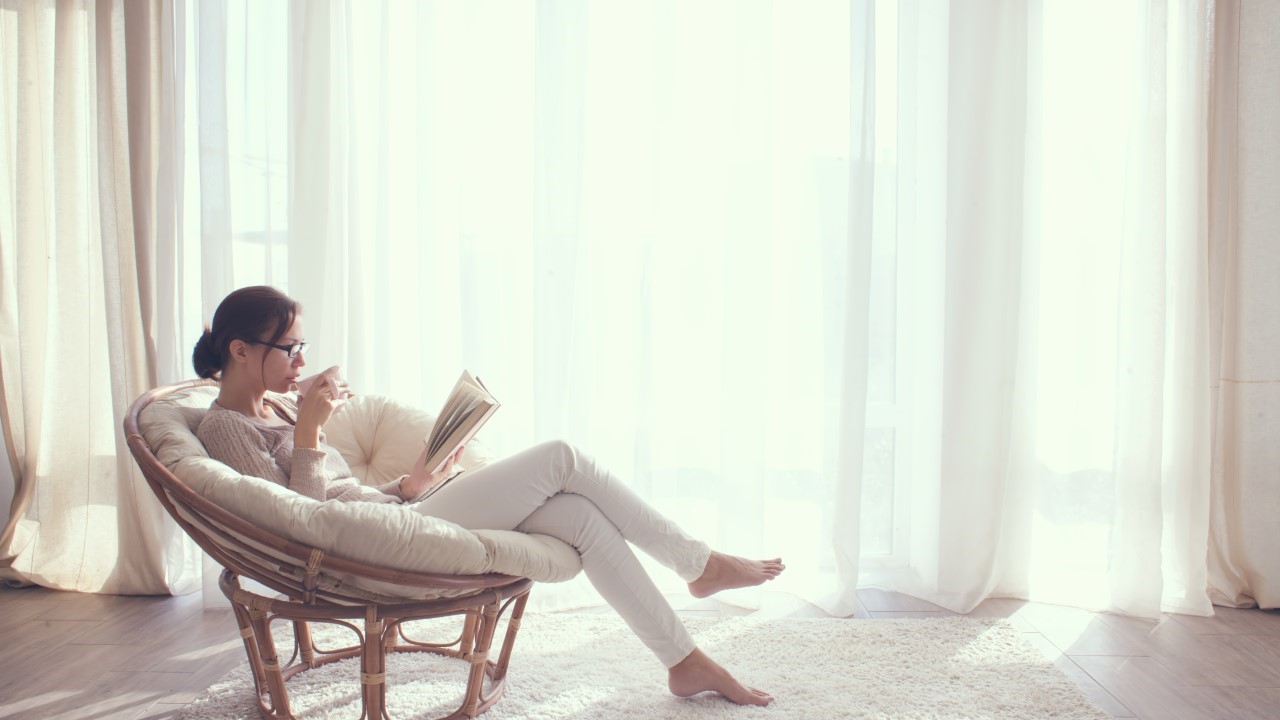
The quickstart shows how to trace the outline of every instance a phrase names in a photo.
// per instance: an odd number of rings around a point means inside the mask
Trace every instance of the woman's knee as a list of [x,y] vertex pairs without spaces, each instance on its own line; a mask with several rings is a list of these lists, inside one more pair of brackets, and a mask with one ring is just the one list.
[[[595,504],[584,496],[571,493],[559,493],[550,498],[521,523],[518,529],[524,532],[533,532],[550,535],[564,541],[580,551],[593,540],[598,540],[602,532],[609,530],[612,525]],[[610,528],[605,528],[601,523],[608,524]]]
[[558,467],[565,469],[572,469],[576,467],[580,451],[575,445],[563,439],[553,439],[534,446],[536,451],[547,456],[549,460]]

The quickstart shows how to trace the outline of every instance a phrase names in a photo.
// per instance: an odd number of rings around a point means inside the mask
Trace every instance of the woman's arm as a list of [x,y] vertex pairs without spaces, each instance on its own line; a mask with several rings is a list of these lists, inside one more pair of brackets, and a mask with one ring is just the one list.
[[[328,482],[325,487],[326,499],[344,502],[362,502],[395,503],[404,501],[400,492],[400,478],[378,486],[368,487],[349,477],[339,477]],[[274,396],[268,399],[277,408],[278,414],[290,422],[296,423],[298,416],[298,405],[290,396]],[[341,454],[325,443],[323,431],[318,431],[316,438],[316,448],[326,454],[332,453],[341,459]],[[350,471],[343,461],[341,465],[343,472],[349,475]],[[320,462],[322,470],[325,466],[326,459],[322,458]],[[295,464],[299,451],[295,443]]]
[[307,380],[310,386],[308,393],[299,395],[294,407],[295,423],[295,448],[320,448],[319,438],[322,427],[326,424],[333,413],[350,396],[349,387],[345,380],[341,378],[339,366],[333,366]]
[[378,486],[364,486],[356,478],[343,478],[328,485],[329,499],[345,502],[399,503],[404,502],[397,490],[398,480]]
[[425,466],[425,462],[428,456],[428,449],[424,448],[420,456],[411,469],[410,473],[398,479],[395,493],[403,498],[404,502],[412,502],[453,475],[453,469],[460,459],[466,445],[461,445],[436,469],[430,472]]

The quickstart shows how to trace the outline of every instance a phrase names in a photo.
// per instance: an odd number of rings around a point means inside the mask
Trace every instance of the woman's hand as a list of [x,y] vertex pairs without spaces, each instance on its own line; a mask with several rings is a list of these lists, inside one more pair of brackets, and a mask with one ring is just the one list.
[[452,468],[460,459],[465,448],[463,444],[443,462],[440,467],[430,472],[424,467],[427,456],[427,451],[426,447],[413,466],[410,473],[400,480],[400,494],[405,501],[409,501],[448,478],[451,474]]
[[341,401],[355,395],[349,390],[349,385],[341,371],[341,366],[335,365],[321,372],[299,380],[295,384],[300,400],[309,392],[317,389],[327,383],[336,400]]
[[335,409],[350,395],[346,381],[340,377],[340,366],[334,366],[298,384],[307,388],[306,393],[298,398],[298,416],[295,428],[295,448],[318,448],[320,430],[332,415]]

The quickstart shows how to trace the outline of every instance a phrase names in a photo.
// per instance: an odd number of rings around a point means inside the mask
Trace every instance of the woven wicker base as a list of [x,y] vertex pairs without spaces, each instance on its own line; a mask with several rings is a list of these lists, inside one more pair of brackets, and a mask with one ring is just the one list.
[[[286,682],[297,674],[339,660],[359,656],[361,660],[362,719],[383,720],[391,717],[386,708],[385,658],[388,652],[429,652],[465,660],[471,663],[466,690],[458,710],[440,719],[473,718],[489,709],[502,696],[508,664],[532,581],[523,579],[470,596],[431,601],[359,606],[319,604],[269,598],[242,589],[237,574],[225,569],[218,583],[232,604],[244,643],[254,683],[260,717],[270,720],[294,719],[290,709]],[[454,615],[464,616],[461,635],[451,643],[419,643],[403,633],[403,622]],[[348,627],[361,639],[357,645],[325,651],[318,650],[311,641],[310,622],[322,622]],[[268,626],[279,618],[293,623],[296,641],[293,656],[281,664]],[[499,619],[510,607],[511,615],[498,659],[489,660],[489,651]],[[346,620],[362,620],[362,627]]]

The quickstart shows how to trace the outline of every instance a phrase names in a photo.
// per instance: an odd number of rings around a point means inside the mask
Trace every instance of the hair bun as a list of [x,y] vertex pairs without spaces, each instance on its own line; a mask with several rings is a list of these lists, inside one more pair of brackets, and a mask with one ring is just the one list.
[[206,327],[194,347],[192,358],[193,367],[197,375],[202,378],[216,378],[222,369],[222,361],[210,328]]

